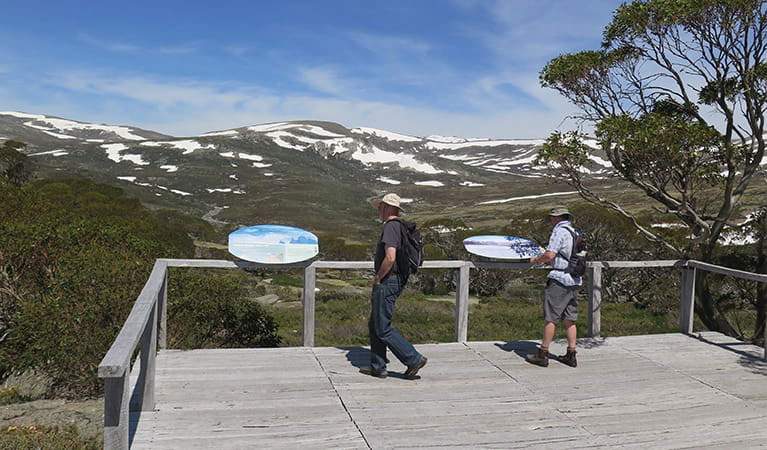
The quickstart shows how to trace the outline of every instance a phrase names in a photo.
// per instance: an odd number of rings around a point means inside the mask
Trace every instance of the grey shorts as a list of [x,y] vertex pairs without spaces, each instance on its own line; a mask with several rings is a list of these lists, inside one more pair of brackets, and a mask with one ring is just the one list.
[[544,320],[548,322],[557,322],[563,320],[576,321],[578,314],[578,306],[576,293],[579,286],[567,287],[553,280],[548,279],[544,293]]

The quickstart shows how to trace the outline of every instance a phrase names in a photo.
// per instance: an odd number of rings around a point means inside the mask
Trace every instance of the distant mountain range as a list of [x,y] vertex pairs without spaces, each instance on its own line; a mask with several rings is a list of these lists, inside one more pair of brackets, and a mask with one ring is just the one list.
[[[44,115],[15,112],[0,112],[0,140],[13,139],[27,143],[26,152],[47,176],[77,174],[122,187],[151,205],[190,210],[209,220],[238,224],[263,223],[287,223],[323,230],[333,230],[340,224],[359,230],[368,229],[374,217],[366,202],[369,197],[388,191],[399,192],[411,211],[436,216],[447,210],[496,205],[503,207],[520,202],[540,204],[542,198],[573,196],[572,189],[552,178],[547,168],[534,165],[534,160],[543,141],[539,139],[483,139],[436,136],[418,137],[372,128],[347,128],[337,123],[318,121],[298,121],[270,123],[210,132],[195,136],[175,137],[134,127],[88,123]],[[598,184],[608,182],[611,166],[596,147],[584,172]]]

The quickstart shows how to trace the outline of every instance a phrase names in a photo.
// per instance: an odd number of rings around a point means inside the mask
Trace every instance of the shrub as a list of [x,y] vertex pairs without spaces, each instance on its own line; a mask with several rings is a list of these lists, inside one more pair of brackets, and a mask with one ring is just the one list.
[[225,271],[214,271],[203,269],[175,269],[169,276],[168,311],[169,347],[182,349],[228,347],[273,347],[279,345],[280,341],[275,321],[256,303],[247,299],[247,275],[240,272]]
[[[19,188],[8,185],[0,186],[0,336],[7,335],[0,349],[0,378],[29,369],[37,369],[54,379],[51,395],[76,397],[97,395],[102,387],[95,370],[122,326],[156,259],[163,257],[191,257],[194,245],[186,232],[169,225],[134,199],[125,197],[122,190],[79,179],[53,181],[41,181]],[[257,308],[226,300],[239,299],[237,286],[228,287],[224,281],[191,283],[205,296],[204,302],[221,299],[226,308],[201,310],[200,314],[218,322],[216,340],[226,346],[273,342],[252,327],[267,320]],[[200,330],[179,331],[199,337]],[[187,325],[198,327],[201,321]]]
[[16,449],[20,450],[29,449],[86,450],[98,450],[103,446],[99,438],[82,436],[75,426],[61,427],[41,427],[30,425],[28,426],[11,426],[0,429],[0,449]]

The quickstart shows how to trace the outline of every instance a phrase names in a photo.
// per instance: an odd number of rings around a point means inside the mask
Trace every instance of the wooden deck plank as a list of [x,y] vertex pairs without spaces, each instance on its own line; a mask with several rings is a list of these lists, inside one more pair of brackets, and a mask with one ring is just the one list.
[[[574,369],[553,361],[547,369],[527,364],[522,357],[536,342],[480,342],[419,345],[418,349],[430,358],[420,380],[378,379],[359,374],[358,368],[369,364],[370,353],[362,347],[338,348],[232,349],[188,351],[160,351],[157,360],[156,411],[131,416],[136,429],[133,448],[387,448],[438,447],[465,448],[743,448],[767,443],[767,364],[758,361],[759,349],[715,333],[704,333],[700,339],[679,334],[621,337],[583,341],[578,355],[580,367]],[[390,371],[401,373],[405,368],[391,355]],[[556,353],[565,349],[560,341],[551,347]]]

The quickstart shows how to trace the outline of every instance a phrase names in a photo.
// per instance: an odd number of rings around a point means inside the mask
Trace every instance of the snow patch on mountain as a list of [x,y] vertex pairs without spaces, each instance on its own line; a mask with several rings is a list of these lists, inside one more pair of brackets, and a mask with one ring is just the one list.
[[238,158],[243,159],[255,161],[262,161],[263,159],[264,158],[259,155],[244,153],[238,153]]
[[129,147],[124,144],[118,143],[112,144],[102,144],[101,147],[105,149],[108,158],[117,163],[124,161],[129,161],[137,165],[149,165],[149,162],[144,161],[141,155],[137,154],[122,154],[121,152],[129,149]]
[[409,169],[427,174],[438,174],[443,172],[430,164],[416,160],[414,155],[384,151],[374,146],[367,149],[360,149],[354,152],[350,157],[361,162],[366,166],[375,163],[397,163],[402,169]]
[[270,123],[251,126],[247,127],[247,130],[258,133],[287,129],[292,128],[296,128],[302,126],[299,124],[292,124],[284,122],[280,122],[278,123]]
[[217,193],[215,192],[223,193],[244,194],[245,194],[245,191],[229,188],[206,188],[207,192],[210,193]]
[[607,168],[611,168],[613,167],[611,162],[595,155],[593,155],[589,154],[588,159],[598,164]]
[[406,135],[379,129],[367,127],[358,127],[356,128],[350,129],[351,132],[357,134],[373,135],[379,137],[392,141],[415,142],[420,142],[424,140],[420,137],[410,136]]
[[35,153],[30,154],[27,156],[35,156],[50,155],[55,157],[64,156],[69,154],[69,152],[61,149],[56,150],[46,151]]
[[335,138],[340,137],[344,137],[344,135],[328,131],[323,128],[312,125],[302,125],[298,128],[302,131],[308,132],[308,133],[320,136],[327,137]]
[[543,144],[545,140],[535,139],[528,140],[474,140],[459,142],[427,142],[425,145],[426,148],[434,150],[454,150],[471,147],[494,147],[507,145],[510,146],[538,146]]
[[265,134],[270,137],[275,144],[281,147],[295,150],[303,152],[305,147],[293,144],[283,139],[283,137],[289,137],[294,138],[296,137],[288,133],[278,132],[272,132]]
[[172,165],[161,165],[160,168],[167,171],[169,173],[177,172],[178,170],[178,166]]
[[183,151],[182,155],[187,155],[192,153],[197,150],[216,148],[214,144],[202,144],[196,140],[186,139],[185,140],[163,141],[145,141],[140,143],[139,145],[152,147],[169,146]]
[[478,203],[478,205],[499,204],[506,203],[518,200],[522,200],[533,199],[556,196],[561,196],[577,194],[579,191],[570,191],[566,192],[560,192],[544,194],[534,195],[515,197],[505,199],[488,201]]
[[232,136],[239,135],[239,132],[235,130],[226,130],[222,131],[217,131],[205,133],[199,136],[202,137],[206,137],[227,136]]
[[81,130],[92,131],[97,131],[111,133],[125,140],[143,140],[144,138],[133,133],[134,130],[128,127],[98,124],[79,122],[42,115],[32,114],[10,111],[0,112],[0,115],[7,115],[24,119],[32,119],[23,125],[40,130],[50,135],[63,139],[78,139],[77,137],[68,135],[60,132]]
[[430,181],[425,181],[415,182],[414,184],[418,186],[439,187],[443,187],[444,183],[441,182],[436,180],[428,180]]
[[485,186],[485,184],[468,181],[465,181],[460,183],[461,186],[470,187],[481,187]]
[[393,185],[397,185],[401,184],[401,182],[397,180],[382,176],[380,177],[378,177],[377,180],[378,180],[385,183]]

